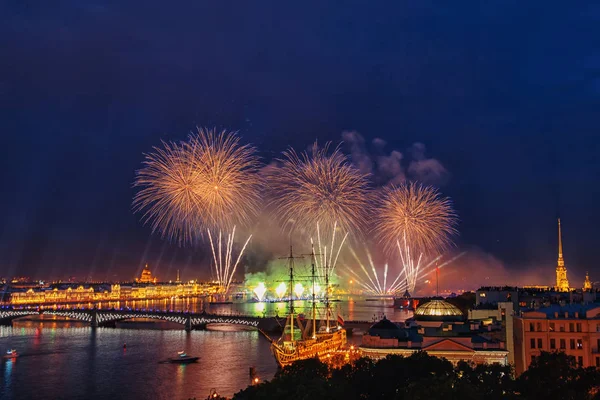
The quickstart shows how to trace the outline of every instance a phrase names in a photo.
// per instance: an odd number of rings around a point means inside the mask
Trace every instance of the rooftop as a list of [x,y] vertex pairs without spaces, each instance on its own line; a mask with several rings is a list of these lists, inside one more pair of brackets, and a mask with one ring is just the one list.
[[[546,307],[540,308],[535,310],[531,309],[522,311],[523,313],[536,312],[546,314],[547,318],[551,319],[560,318],[565,318],[565,313],[567,313],[569,318],[574,319],[577,312],[577,318],[584,319],[588,317],[588,313],[590,310],[600,309],[600,303],[591,303],[589,304],[567,304],[563,305],[557,304],[552,304]],[[591,318],[598,318],[598,313],[594,311],[593,315],[589,316]]]

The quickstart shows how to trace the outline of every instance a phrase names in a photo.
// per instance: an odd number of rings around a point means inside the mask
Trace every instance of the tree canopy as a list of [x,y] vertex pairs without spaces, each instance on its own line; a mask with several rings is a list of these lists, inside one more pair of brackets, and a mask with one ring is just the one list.
[[449,399],[474,400],[559,398],[564,399],[600,399],[600,372],[594,368],[581,368],[576,365],[573,358],[562,353],[542,353],[525,373],[515,380],[511,366],[495,364],[475,365],[463,361],[454,366],[445,359],[431,356],[424,352],[417,352],[408,357],[390,355],[378,361],[362,358],[338,368],[333,368],[314,359],[299,361],[279,371],[273,380],[249,387],[237,393],[233,399],[246,400],[256,399],[291,400],[342,399],[346,400],[361,399]]

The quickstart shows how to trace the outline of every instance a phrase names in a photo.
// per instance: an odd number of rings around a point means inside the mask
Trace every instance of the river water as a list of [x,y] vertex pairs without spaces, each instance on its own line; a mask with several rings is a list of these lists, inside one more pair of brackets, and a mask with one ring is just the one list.
[[[20,355],[15,361],[1,360],[0,400],[21,399],[173,399],[206,398],[213,387],[222,395],[231,396],[249,384],[249,367],[254,366],[261,380],[272,378],[278,368],[269,349],[269,342],[256,331],[194,331],[187,333],[179,327],[158,323],[157,327],[177,329],[149,329],[91,328],[80,322],[63,322],[47,316],[39,320],[15,320],[12,326],[0,326],[0,350],[17,349]],[[404,320],[410,315],[403,311],[393,310],[388,302],[343,301],[337,304],[338,312],[347,319],[371,320],[385,314],[392,320]],[[285,303],[244,303],[206,306],[207,311],[224,313],[285,314]],[[160,362],[182,350],[201,358],[197,364],[175,365]],[[194,308],[184,303],[163,308],[179,309],[183,307]],[[148,304],[148,308],[159,308],[157,304]],[[308,312],[308,305],[298,304],[298,308],[306,307]]]

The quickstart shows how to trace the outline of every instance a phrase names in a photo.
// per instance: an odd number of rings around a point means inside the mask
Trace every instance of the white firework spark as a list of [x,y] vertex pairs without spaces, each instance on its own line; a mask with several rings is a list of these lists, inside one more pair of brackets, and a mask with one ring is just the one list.
[[390,277],[389,275],[390,269],[388,263],[383,265],[383,271],[381,266],[376,265],[369,251],[365,248],[367,262],[364,262],[354,249],[350,246],[350,251],[356,263],[361,269],[357,272],[357,268],[352,268],[346,262],[346,270],[351,278],[360,286],[365,293],[377,296],[397,296],[405,292],[414,293],[418,285],[425,281],[427,277],[437,269],[439,269],[453,262],[464,254],[464,252],[457,255],[439,265],[442,255],[437,256],[426,263],[423,262],[424,257],[421,253],[417,257],[411,256],[411,250],[407,245],[401,246],[399,241],[398,244],[401,256],[400,260],[402,268],[397,275]]
[[330,281],[334,275],[341,251],[348,237],[349,233],[344,234],[339,244],[336,241],[337,223],[334,223],[329,244],[322,239],[319,224],[317,224],[317,234],[316,241],[311,238],[311,243],[313,250],[316,245],[316,252],[314,261],[317,272],[317,280],[322,284],[327,285],[326,279]]
[[208,236],[212,251],[215,268],[216,278],[222,293],[228,294],[229,290],[238,265],[243,254],[252,236],[252,235],[249,236],[243,245],[234,263],[233,256],[233,247],[235,239],[235,232],[236,228],[234,225],[232,233],[228,234],[226,242],[223,241],[224,236],[220,230],[219,233],[218,238],[213,238],[210,229],[207,229]]

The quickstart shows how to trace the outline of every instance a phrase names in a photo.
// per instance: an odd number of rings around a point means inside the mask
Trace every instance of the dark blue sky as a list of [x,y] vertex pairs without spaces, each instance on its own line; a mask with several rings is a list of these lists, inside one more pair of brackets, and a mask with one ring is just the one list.
[[566,262],[575,285],[587,270],[600,281],[599,210],[600,41],[600,6],[534,1],[459,2],[450,6],[431,1],[349,2],[212,2],[44,1],[12,0],[0,2],[0,128],[2,148],[0,168],[0,275],[131,277],[145,260],[158,266],[160,276],[173,275],[175,266],[182,266],[190,277],[205,273],[199,253],[166,244],[141,225],[130,209],[134,172],[144,158],[142,154],[163,139],[183,139],[195,125],[222,127],[235,130],[262,150],[266,161],[289,145],[302,149],[315,139],[340,141],[342,131],[355,130],[368,140],[382,138],[403,154],[416,141],[425,144],[428,155],[440,161],[450,174],[441,190],[453,198],[461,219],[459,245],[492,254],[515,272],[525,267],[548,267],[550,283],[556,258],[556,216],[563,217]]

